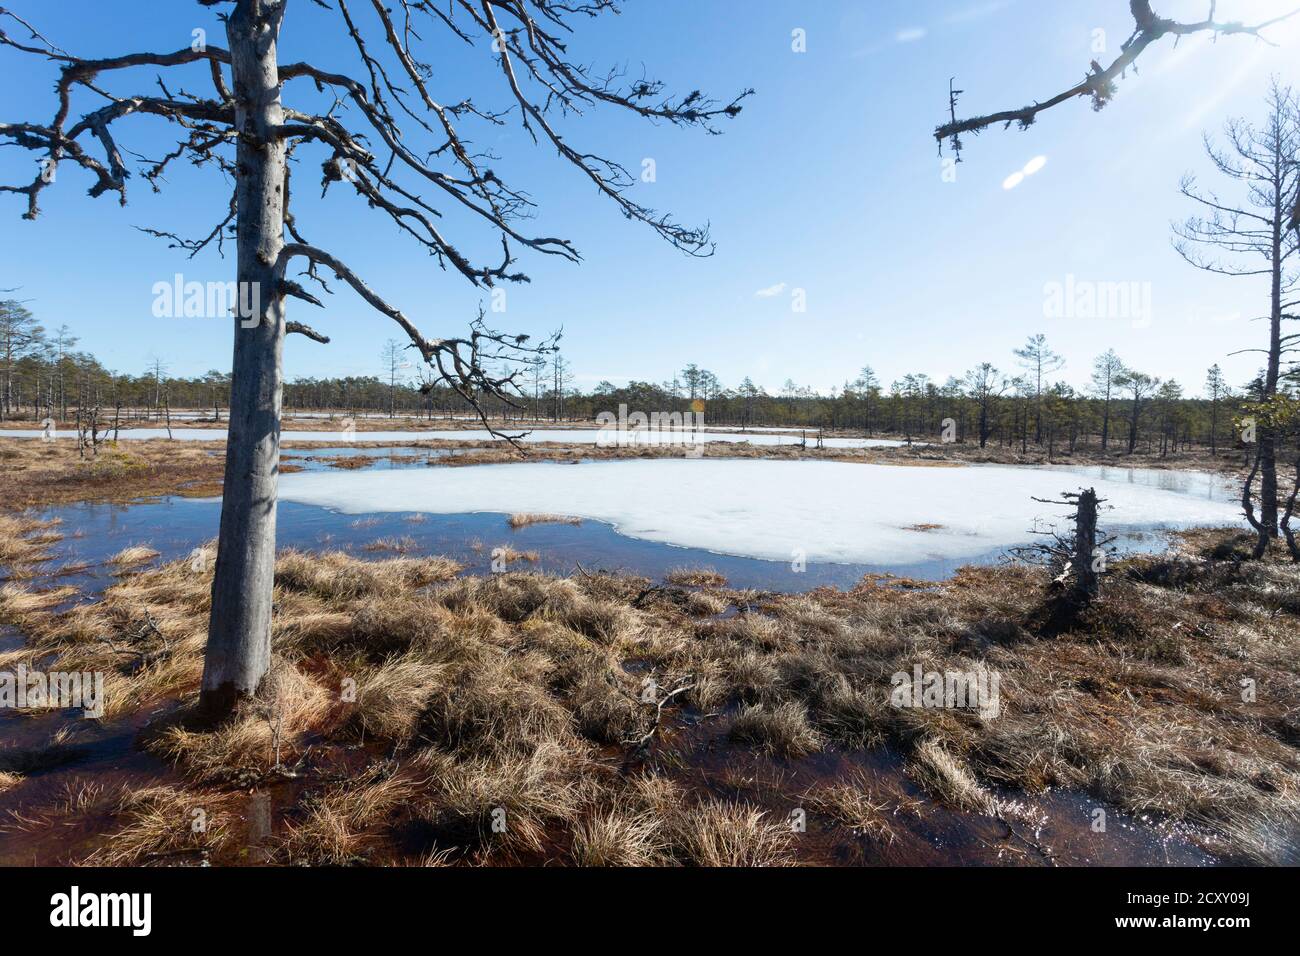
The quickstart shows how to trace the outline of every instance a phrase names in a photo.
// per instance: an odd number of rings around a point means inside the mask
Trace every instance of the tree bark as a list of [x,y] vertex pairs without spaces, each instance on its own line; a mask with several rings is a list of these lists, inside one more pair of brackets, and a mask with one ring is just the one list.
[[[1263,398],[1267,402],[1277,394],[1280,373],[1282,304],[1283,232],[1284,198],[1279,187],[1282,181],[1280,171],[1276,179],[1272,240],[1270,317],[1270,340]],[[1269,539],[1279,538],[1279,494],[1276,467],[1277,437],[1271,425],[1262,425],[1258,430],[1261,456],[1260,520]]]
[[240,291],[253,289],[258,314],[247,318],[236,315],[223,503],[200,707],[211,718],[227,715],[241,698],[255,694],[269,668],[274,568],[284,326],[283,300],[278,291],[277,257],[283,244],[285,147],[277,134],[282,118],[276,48],[285,0],[239,0],[227,23],[239,139],[237,150],[237,270]]
[[1093,564],[1095,557],[1097,534],[1098,498],[1094,488],[1082,490],[1078,497],[1075,520],[1074,551],[1073,560],[1075,571],[1074,587],[1076,600],[1080,606],[1087,605],[1099,592],[1099,579]]

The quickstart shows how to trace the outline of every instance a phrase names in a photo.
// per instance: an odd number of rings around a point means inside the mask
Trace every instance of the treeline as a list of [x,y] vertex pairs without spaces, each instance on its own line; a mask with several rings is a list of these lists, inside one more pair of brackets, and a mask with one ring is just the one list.
[[1087,388],[1080,390],[1052,376],[1065,365],[1040,334],[1012,353],[1019,373],[1007,374],[990,362],[981,363],[962,375],[937,382],[924,373],[909,374],[885,386],[870,367],[826,396],[788,380],[777,394],[771,394],[747,378],[735,389],[712,387],[717,377],[690,366],[668,383],[633,382],[622,388],[603,382],[592,395],[569,398],[569,406],[581,418],[625,404],[632,410],[685,411],[703,401],[707,423],[743,427],[769,426],[843,430],[929,441],[942,440],[1007,447],[1073,451],[1081,446],[1165,455],[1174,450],[1206,447],[1216,451],[1239,444],[1243,417],[1262,392],[1259,378],[1236,389],[1228,385],[1218,365],[1211,366],[1199,394],[1191,396],[1178,381],[1164,381],[1125,364],[1112,350],[1096,358]]
[[[484,412],[495,421],[590,422],[602,411],[681,412],[702,409],[707,424],[740,427],[768,426],[845,431],[930,441],[940,440],[1055,452],[1085,447],[1163,455],[1177,449],[1237,447],[1241,441],[1242,418],[1261,394],[1261,378],[1232,388],[1215,364],[1193,395],[1179,381],[1164,381],[1129,366],[1112,350],[1095,359],[1087,389],[1077,389],[1056,377],[1065,364],[1040,334],[1010,355],[1014,369],[1008,372],[991,362],[980,363],[960,377],[937,381],[920,372],[884,384],[870,367],[827,395],[788,381],[774,395],[748,378],[729,388],[713,373],[691,364],[662,383],[634,381],[622,387],[603,381],[588,393],[574,388],[568,361],[558,353],[523,371],[515,406],[490,398],[481,399]],[[20,303],[0,302],[0,413],[6,419],[71,421],[79,409],[97,408],[101,419],[162,421],[181,409],[220,421],[229,400],[230,375],[213,370],[196,377],[171,376],[164,360],[152,358],[144,374],[128,375],[109,371],[89,353],[76,349],[77,339],[65,325],[48,334]],[[284,410],[366,416],[414,416],[434,421],[471,414],[464,400],[448,388],[409,380],[395,366],[388,375],[296,379],[284,385]],[[1294,374],[1285,383],[1294,394]]]

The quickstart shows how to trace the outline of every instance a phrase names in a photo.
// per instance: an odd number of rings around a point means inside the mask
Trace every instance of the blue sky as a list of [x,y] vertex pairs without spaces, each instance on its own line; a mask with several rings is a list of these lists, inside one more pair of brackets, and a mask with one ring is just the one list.
[[[502,156],[493,167],[539,202],[534,232],[572,238],[585,258],[578,266],[532,255],[520,258],[533,283],[510,288],[501,327],[539,333],[563,325],[565,351],[583,388],[601,380],[660,379],[694,361],[733,386],[746,375],[774,391],[787,379],[827,391],[870,363],[885,383],[918,370],[940,380],[983,361],[1014,369],[1011,349],[1038,331],[1068,360],[1060,377],[1082,386],[1094,355],[1112,346],[1132,365],[1199,391],[1208,365],[1219,361],[1235,385],[1249,377],[1257,360],[1227,353],[1262,342],[1263,284],[1199,273],[1171,247],[1169,223],[1192,212],[1177,187],[1184,172],[1205,172],[1200,136],[1233,115],[1257,116],[1270,73],[1299,85],[1300,22],[1270,33],[1278,46],[1232,37],[1153,47],[1101,114],[1080,100],[1057,107],[1028,132],[998,130],[970,138],[955,182],[946,181],[930,131],[945,115],[948,78],[956,76],[966,114],[1018,106],[1078,82],[1092,57],[1109,62],[1132,26],[1126,0],[1045,3],[1028,0],[749,0],[628,0],[622,16],[581,23],[571,45],[574,60],[659,76],[677,90],[701,88],[723,99],[751,85],[758,92],[716,138],[600,110],[560,122],[570,143],[620,160],[632,170],[654,158],[658,181],[637,185],[634,198],[691,223],[710,222],[718,251],[711,259],[689,259],[620,214],[571,169],[518,128],[471,128],[472,139]],[[0,195],[0,287],[16,286],[47,327],[67,323],[108,366],[138,373],[156,355],[180,375],[229,367],[231,329],[218,320],[154,318],[152,286],[178,272],[198,281],[231,279],[234,261],[206,253],[194,260],[131,227],[144,225],[188,235],[203,234],[221,217],[229,192],[218,172],[178,168],[158,196],[136,177],[124,209],[112,197],[89,200],[85,175],[65,164],[37,222],[20,221],[23,198]],[[340,188],[319,200],[319,156],[305,149],[295,179],[298,220],[313,242],[336,253],[432,336],[459,333],[486,297]],[[74,54],[92,56],[187,47],[196,27],[225,44],[213,11],[177,0],[13,0],[8,5]],[[322,311],[293,301],[290,314],[334,337],[330,346],[291,337],[285,356],[288,376],[379,373],[381,345],[400,330],[342,289]],[[1086,282],[1136,282],[1151,293],[1150,319],[1048,317],[1044,289],[1071,276]],[[480,108],[509,105],[486,48],[464,51],[429,28],[426,59],[435,64],[434,88],[448,103],[471,93]],[[359,74],[332,14],[297,0],[288,13],[281,55]],[[0,119],[48,122],[54,110],[49,67],[1,50]],[[151,157],[163,153],[171,130],[157,118],[121,124],[119,143]],[[491,233],[452,214],[447,229],[457,246],[495,262],[500,247]],[[1292,0],[1219,0],[1221,19],[1250,19],[1283,11]],[[30,178],[35,160],[11,147],[0,152],[0,177],[11,183]],[[1205,0],[1161,0],[1159,12],[1188,20],[1205,16]],[[105,82],[117,93],[153,87],[155,70]],[[209,88],[201,72],[178,72],[167,83],[203,92]],[[1009,190],[1006,178],[1039,157],[1040,169]],[[791,50],[795,29],[806,31],[806,53]],[[791,309],[796,288],[806,295],[806,312]],[[1110,53],[1092,52],[1101,29]]]

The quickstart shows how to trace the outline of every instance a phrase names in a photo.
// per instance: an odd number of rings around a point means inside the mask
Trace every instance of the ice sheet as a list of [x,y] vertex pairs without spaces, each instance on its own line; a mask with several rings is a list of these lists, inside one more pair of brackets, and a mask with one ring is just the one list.
[[[811,461],[658,459],[564,464],[532,463],[410,470],[284,475],[279,486],[282,499],[354,513],[405,511],[439,513],[492,512],[558,513],[609,522],[623,535],[721,553],[777,560],[902,565],[934,558],[964,560],[1035,539],[1030,530],[1058,520],[1065,508],[1034,501],[1088,484],[1107,500],[1100,522],[1103,530],[1147,530],[1241,523],[1239,508],[1214,491],[1214,476],[1183,473],[1182,484],[1169,485],[1167,472],[1134,471],[1113,478],[1020,467],[915,467]],[[909,530],[920,523],[942,525],[934,530]]]

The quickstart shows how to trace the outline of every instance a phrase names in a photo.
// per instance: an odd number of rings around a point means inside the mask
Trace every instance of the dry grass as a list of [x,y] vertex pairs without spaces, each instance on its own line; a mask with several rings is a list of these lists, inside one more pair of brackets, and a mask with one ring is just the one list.
[[109,558],[108,562],[123,571],[151,561],[159,556],[159,552],[149,547],[136,545],[128,547]]
[[556,523],[574,525],[581,525],[582,519],[577,517],[552,514],[518,513],[511,515],[508,519],[509,526],[513,529],[517,529],[535,524],[548,523]]
[[791,827],[768,820],[765,813],[752,806],[712,800],[684,808],[669,821],[675,845],[684,856],[683,862],[702,867],[744,867],[788,865],[793,862]]
[[0,453],[5,475],[5,493],[0,509],[15,511],[90,499],[124,501],[148,495],[175,494],[186,496],[208,496],[219,493],[225,456],[213,453],[224,449],[224,442],[152,440],[102,444],[97,457],[82,459],[78,456],[76,438],[72,437],[47,442],[25,438],[0,438]]
[[919,812],[917,803],[897,793],[886,795],[863,774],[858,773],[843,783],[821,786],[805,793],[801,801],[815,812],[824,814],[840,825],[847,827],[856,835],[879,842],[892,843],[896,837],[899,813],[915,814]]
[[671,584],[687,587],[716,588],[725,587],[728,583],[725,576],[710,568],[677,568],[669,571],[665,576],[665,581]]
[[627,812],[618,807],[594,813],[579,822],[574,831],[572,857],[575,865],[593,867],[622,867],[655,865],[661,862],[666,847],[661,834],[662,824],[654,814],[642,811]]
[[391,658],[374,668],[367,670],[357,688],[354,719],[362,734],[390,741],[405,742],[415,733],[422,715],[430,700],[442,685],[442,678],[447,669],[446,665],[429,661],[418,654],[409,653]]
[[540,559],[539,552],[519,550],[509,545],[500,545],[492,549],[491,556],[494,564],[498,562],[504,565],[520,562],[537,563]]
[[[1043,571],[1020,568],[967,568],[938,585],[868,579],[853,590],[779,596],[697,585],[649,588],[646,579],[594,573],[565,578],[518,572],[459,578],[457,564],[440,558],[364,561],[345,555],[284,551],[277,564],[272,680],[224,726],[200,729],[179,718],[151,726],[144,742],[181,768],[186,795],[300,779],[307,782],[268,849],[277,862],[387,862],[401,836],[401,862],[742,865],[789,863],[801,852],[775,807],[798,800],[855,832],[884,844],[916,809],[911,800],[877,780],[834,780],[775,798],[700,788],[691,768],[695,745],[681,717],[691,712],[722,753],[756,754],[779,767],[826,748],[861,750],[888,744],[932,799],[970,813],[1001,813],[993,791],[1074,788],[1129,812],[1196,823],[1237,856],[1275,862],[1291,859],[1300,815],[1300,627],[1300,570],[1277,559],[1248,565],[1205,557],[1225,543],[1212,535],[1181,556],[1137,559],[1115,569],[1102,599],[1079,625],[1042,637]],[[183,560],[123,577],[94,601],[58,611],[66,595],[0,587],[0,617],[18,622],[31,641],[23,655],[52,659],[62,668],[105,672],[109,721],[172,698],[191,702],[199,681],[211,576]],[[1001,713],[889,706],[892,673],[986,669],[1000,676]],[[133,860],[175,845],[150,815],[163,798],[114,812],[134,834],[116,851]],[[638,773],[624,772],[638,742],[649,739],[648,757]],[[678,685],[689,689],[669,701],[656,728],[657,700]],[[1257,700],[1242,701],[1240,680],[1256,681]],[[217,856],[226,851],[216,836],[205,848]]]
[[824,739],[810,724],[807,709],[797,701],[788,701],[769,707],[761,703],[745,706],[736,717],[729,731],[729,738],[736,742],[757,746],[774,753],[789,757],[798,757],[820,750]]
[[399,538],[381,538],[369,543],[364,546],[364,550],[368,552],[388,552],[402,554],[406,554],[420,549],[419,543],[413,538],[406,535]]
[[375,825],[392,814],[394,810],[410,801],[417,791],[415,781],[394,775],[392,764],[381,764],[368,769],[359,778],[329,788],[324,792],[305,801],[303,818],[298,822],[290,823],[280,851],[289,863],[316,865],[345,865],[362,861],[376,841]]
[[49,547],[62,539],[63,535],[55,530],[60,522],[56,520],[41,520],[26,514],[8,515],[0,513],[0,580],[17,580],[31,577],[41,566],[54,558]]
[[958,809],[987,814],[996,812],[996,802],[988,790],[979,785],[968,767],[936,740],[924,740],[915,750],[908,768],[909,773],[937,800]]
[[[83,862],[93,866],[134,866],[153,861],[174,861],[186,856],[205,858],[207,852],[221,844],[229,834],[229,814],[222,809],[229,799],[210,794],[201,795],[167,786],[156,786],[138,790],[121,790],[109,812],[119,827],[111,832],[107,845],[95,851]],[[93,806],[98,800],[89,801],[83,796],[80,800]]]

